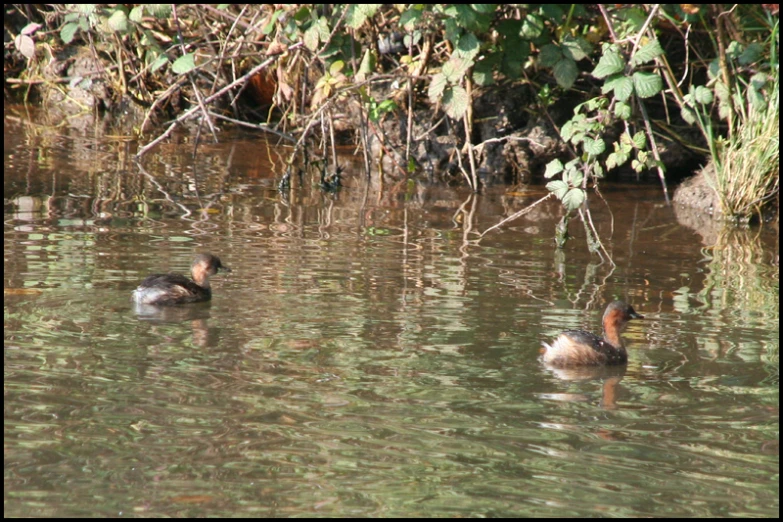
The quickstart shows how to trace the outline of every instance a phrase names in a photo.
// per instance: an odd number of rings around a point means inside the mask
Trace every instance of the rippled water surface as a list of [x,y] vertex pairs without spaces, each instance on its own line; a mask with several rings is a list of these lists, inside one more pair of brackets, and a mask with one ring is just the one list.
[[[31,173],[16,144],[7,144],[4,223],[4,299],[5,515],[23,516],[779,516],[779,329],[777,233],[769,230],[709,234],[685,225],[662,200],[659,187],[608,183],[603,190],[607,203],[592,201],[593,218],[617,267],[589,254],[579,220],[571,222],[572,240],[559,252],[551,239],[562,210],[551,201],[479,240],[476,234],[545,194],[540,187],[514,193],[499,187],[479,196],[416,184],[368,190],[359,169],[348,168],[344,189],[334,197],[305,184],[284,197],[274,189],[281,172],[252,157],[253,142],[196,166],[172,162],[168,169],[85,170],[72,159]],[[541,343],[567,327],[597,328],[604,306],[616,297],[628,300],[647,318],[629,325],[630,362],[627,367],[597,373],[548,370],[537,359]],[[147,273],[187,270],[195,252],[215,252],[234,272],[214,277],[212,303],[159,310],[133,310],[128,295]]]

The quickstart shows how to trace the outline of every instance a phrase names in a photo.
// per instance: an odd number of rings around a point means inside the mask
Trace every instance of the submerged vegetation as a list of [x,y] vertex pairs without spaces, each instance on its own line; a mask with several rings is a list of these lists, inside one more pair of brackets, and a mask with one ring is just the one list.
[[140,157],[190,119],[197,122],[198,137],[207,132],[216,140],[219,120],[262,130],[295,145],[289,163],[308,148],[337,173],[335,143],[349,141],[361,146],[367,172],[402,180],[429,166],[445,177],[462,178],[475,192],[493,180],[510,181],[544,170],[549,195],[559,199],[570,214],[577,211],[587,227],[591,250],[600,254],[602,246],[589,218],[586,197],[609,171],[639,172],[650,169],[659,177],[667,201],[666,169],[679,168],[675,158],[704,158],[705,150],[715,167],[714,187],[726,217],[746,221],[779,192],[779,132],[778,13],[771,4],[737,5],[729,11],[718,5],[502,5],[498,4],[242,5],[6,5],[6,28],[18,28],[6,50],[6,85],[71,113],[102,108],[115,115],[130,112],[134,132],[147,137],[163,124],[167,128],[138,151]]

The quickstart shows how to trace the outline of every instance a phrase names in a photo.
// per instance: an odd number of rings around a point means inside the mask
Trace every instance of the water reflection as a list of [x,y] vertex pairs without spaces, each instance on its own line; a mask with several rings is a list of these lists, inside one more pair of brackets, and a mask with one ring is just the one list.
[[[557,378],[563,381],[584,383],[586,382],[595,381],[601,384],[601,398],[598,404],[604,409],[614,409],[618,408],[617,399],[617,387],[626,373],[627,369],[626,365],[568,368],[547,368]],[[555,393],[541,394],[545,399],[575,402],[582,402],[591,401],[590,397],[585,394]]]
[[[146,168],[149,176],[62,155],[41,176],[39,166],[6,172],[5,259],[5,512],[11,516],[151,514],[169,516],[607,516],[778,516],[778,315],[776,237],[725,238],[718,248],[702,248],[700,237],[678,223],[671,209],[658,205],[659,187],[603,187],[609,205],[595,204],[593,218],[617,267],[592,257],[577,226],[564,250],[556,250],[552,234],[562,214],[556,202],[547,202],[478,240],[477,234],[542,196],[540,189],[511,197],[501,189],[476,196],[419,182],[381,189],[348,169],[340,194],[326,195],[307,181],[282,200],[277,191],[276,162],[258,158],[259,144],[246,139],[232,143],[231,153],[193,159],[179,149]],[[564,329],[594,323],[594,310],[617,297],[636,303],[652,320],[628,329],[631,362],[627,366],[552,371],[538,362],[539,345]],[[214,280],[214,297],[208,304],[133,310],[128,295],[153,265],[185,269],[198,251],[226,252],[235,274]]]

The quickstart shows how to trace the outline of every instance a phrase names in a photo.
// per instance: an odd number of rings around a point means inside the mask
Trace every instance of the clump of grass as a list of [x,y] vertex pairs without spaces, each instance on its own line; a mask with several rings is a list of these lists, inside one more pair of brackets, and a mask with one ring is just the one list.
[[745,110],[738,111],[736,121],[736,130],[720,143],[717,151],[714,187],[718,196],[723,214],[728,219],[746,223],[754,214],[759,213],[764,203],[774,197],[779,192],[779,73],[776,71],[766,104],[759,107],[751,103],[743,103],[737,104]]

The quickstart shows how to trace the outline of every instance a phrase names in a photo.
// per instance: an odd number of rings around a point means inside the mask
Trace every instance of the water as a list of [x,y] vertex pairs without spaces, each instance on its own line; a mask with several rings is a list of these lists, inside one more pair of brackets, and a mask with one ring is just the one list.
[[[500,188],[479,196],[423,184],[368,189],[356,166],[347,169],[346,187],[334,198],[305,183],[286,200],[274,190],[284,152],[242,138],[189,164],[183,151],[166,151],[141,172],[116,160],[110,143],[97,143],[93,157],[81,147],[36,143],[49,161],[23,156],[24,145],[6,132],[4,196],[5,511],[14,516],[779,516],[778,370],[779,362],[777,235],[773,231],[717,232],[689,228],[661,199],[658,186],[605,185],[607,204],[592,200],[593,218],[617,267],[588,254],[580,223],[571,222],[572,240],[559,252],[551,239],[562,210],[549,200],[524,217],[478,240],[476,234],[545,194],[540,187],[508,197]],[[589,372],[552,371],[537,360],[541,342],[572,326],[596,329],[606,302],[626,298],[646,319],[629,325],[630,362],[626,368]],[[195,252],[215,252],[234,272],[214,277],[212,303],[139,314],[131,308],[129,293],[148,272],[187,271]]]

